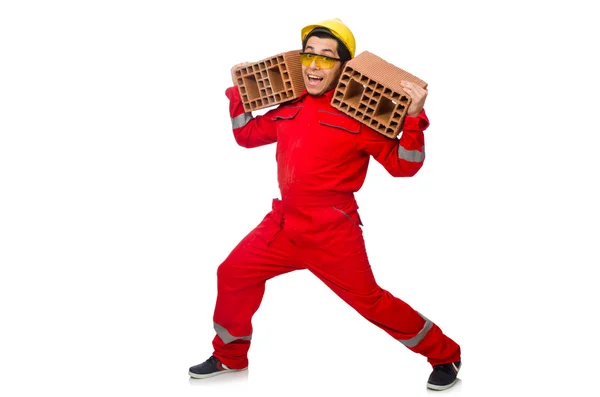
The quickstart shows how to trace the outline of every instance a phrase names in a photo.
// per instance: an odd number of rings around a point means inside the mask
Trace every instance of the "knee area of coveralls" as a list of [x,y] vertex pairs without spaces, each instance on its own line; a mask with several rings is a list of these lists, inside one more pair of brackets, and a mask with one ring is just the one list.
[[220,279],[229,279],[239,277],[244,271],[241,262],[236,260],[233,258],[228,258],[218,266],[217,271],[217,277]]
[[412,324],[417,333],[422,327],[425,322],[422,317],[407,304],[394,296],[389,292],[378,286],[376,286],[373,290],[365,294],[347,291],[340,292],[341,298],[366,318],[370,320],[376,320],[379,318],[389,318],[391,314],[400,318],[404,318],[408,324]]
[[355,291],[340,291],[340,295],[342,299],[362,315],[367,318],[372,315],[376,315],[379,311],[385,312],[389,303],[388,302],[389,298],[387,295],[385,290],[377,286],[373,290],[366,293],[358,293]]
[[239,279],[239,270],[235,268],[234,264],[230,262],[224,262],[217,268],[217,278],[218,288],[221,289],[227,287],[234,287],[236,284],[236,279]]
[[217,268],[217,279],[219,286],[229,286],[233,287],[238,284],[247,285],[253,273],[259,273],[259,269],[250,269],[244,266],[244,263],[234,258],[229,257]]
[[229,262],[224,262],[218,266],[217,271],[217,277],[219,280],[224,279],[231,277],[232,273],[232,267]]

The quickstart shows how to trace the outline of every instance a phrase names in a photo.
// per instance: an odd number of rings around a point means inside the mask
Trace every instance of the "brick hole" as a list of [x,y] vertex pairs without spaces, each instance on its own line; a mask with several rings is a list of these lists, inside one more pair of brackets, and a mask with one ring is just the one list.
[[353,79],[349,81],[344,97],[344,101],[351,105],[351,106],[356,107],[360,101],[361,97],[363,96],[364,88],[362,84]]
[[243,83],[246,90],[246,92],[250,101],[254,100],[260,96],[259,91],[258,83],[255,76],[251,74],[252,75],[248,75],[243,78]]
[[393,101],[386,97],[381,97],[375,111],[374,117],[383,124],[387,124],[391,117],[394,111],[396,106]]
[[284,90],[284,84],[281,73],[279,67],[274,67],[267,69],[269,81],[274,92],[279,92],[283,90]]

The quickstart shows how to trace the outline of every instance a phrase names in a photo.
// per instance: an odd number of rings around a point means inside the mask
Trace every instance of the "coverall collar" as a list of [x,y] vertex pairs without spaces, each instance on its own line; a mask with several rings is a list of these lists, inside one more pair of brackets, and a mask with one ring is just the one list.
[[316,99],[321,98],[325,98],[330,103],[332,99],[335,91],[335,87],[334,89],[328,91],[318,96],[312,96],[308,93],[306,89],[304,89],[297,99],[293,102],[299,101],[303,101],[307,96],[309,96]]

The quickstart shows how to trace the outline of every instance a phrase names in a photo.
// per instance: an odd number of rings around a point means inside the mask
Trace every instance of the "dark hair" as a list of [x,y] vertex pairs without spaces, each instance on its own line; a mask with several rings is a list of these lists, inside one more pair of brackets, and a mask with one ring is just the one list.
[[344,43],[338,38],[327,28],[317,27],[310,32],[305,38],[302,44],[303,50],[305,49],[307,42],[310,37],[315,36],[321,38],[334,38],[337,42],[337,49],[339,57],[343,62],[350,60],[351,58],[350,52]]

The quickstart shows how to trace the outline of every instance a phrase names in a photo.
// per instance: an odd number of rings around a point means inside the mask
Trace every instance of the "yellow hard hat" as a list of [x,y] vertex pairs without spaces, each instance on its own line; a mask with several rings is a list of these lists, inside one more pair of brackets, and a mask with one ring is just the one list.
[[316,24],[309,25],[303,28],[301,32],[301,37],[303,44],[305,39],[312,30],[320,27],[325,28],[331,31],[348,49],[350,53],[351,58],[353,58],[355,54],[356,42],[353,34],[351,31],[340,19],[335,18],[333,19],[326,20]]

